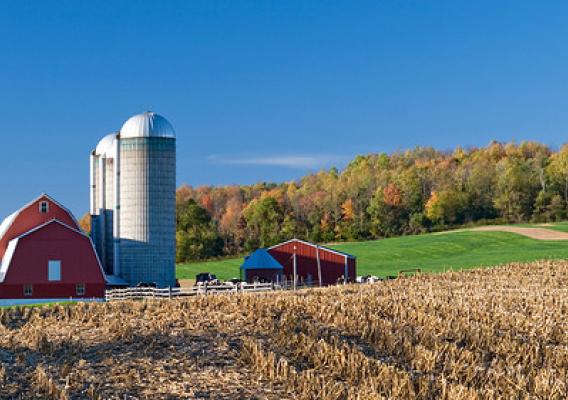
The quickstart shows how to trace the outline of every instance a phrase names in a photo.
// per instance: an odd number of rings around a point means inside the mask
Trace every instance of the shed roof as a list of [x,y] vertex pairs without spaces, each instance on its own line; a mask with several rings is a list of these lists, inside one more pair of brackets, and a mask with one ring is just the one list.
[[107,284],[114,286],[129,286],[128,282],[122,278],[119,277],[114,275],[107,275],[105,276]]
[[352,259],[357,259],[354,255],[337,250],[324,246],[305,241],[297,238],[293,238],[284,242],[271,246],[268,250],[274,249],[289,243],[296,242],[309,246],[325,251],[336,254]]
[[283,269],[283,266],[265,249],[258,249],[249,256],[245,257],[244,261],[240,268],[244,270],[255,269]]

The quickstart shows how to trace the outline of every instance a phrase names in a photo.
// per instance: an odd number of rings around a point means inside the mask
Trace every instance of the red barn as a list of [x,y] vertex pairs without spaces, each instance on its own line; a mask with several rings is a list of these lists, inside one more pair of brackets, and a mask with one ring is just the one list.
[[[288,280],[293,280],[293,262],[295,254],[298,281],[319,281],[319,271],[321,271],[321,280],[323,285],[335,284],[339,282],[350,282],[355,280],[356,276],[356,257],[352,255],[315,244],[297,239],[293,239],[286,242],[270,247],[268,251],[284,268],[283,273]],[[318,270],[318,263],[320,267]]]
[[0,226],[0,299],[27,299],[34,303],[45,299],[91,298],[103,298],[106,285],[105,277],[91,240],[81,229],[71,212],[47,195],[44,194],[5,219]]

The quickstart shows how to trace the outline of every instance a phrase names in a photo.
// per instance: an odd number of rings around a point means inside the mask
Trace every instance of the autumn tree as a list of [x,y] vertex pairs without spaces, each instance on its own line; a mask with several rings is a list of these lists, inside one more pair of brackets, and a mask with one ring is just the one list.
[[386,237],[395,236],[404,233],[408,220],[408,210],[403,207],[399,189],[392,182],[384,188],[378,188],[373,197],[368,208],[368,212],[370,216],[372,224],[371,226],[372,232],[376,237]]
[[79,225],[84,232],[88,234],[90,234],[91,230],[91,217],[90,213],[87,213],[83,215],[83,216],[79,221]]

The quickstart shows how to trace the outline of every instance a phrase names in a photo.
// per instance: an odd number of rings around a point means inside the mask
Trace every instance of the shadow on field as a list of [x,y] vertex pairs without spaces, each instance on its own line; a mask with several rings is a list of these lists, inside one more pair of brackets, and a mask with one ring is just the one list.
[[[215,392],[215,398],[225,398],[219,390],[219,383],[211,379],[212,374],[219,376],[227,370],[235,377],[244,373],[239,358],[239,341],[215,330],[209,330],[200,335],[183,332],[172,334],[159,331],[143,334],[125,329],[124,334],[115,336],[111,340],[89,345],[74,340],[48,341],[42,336],[38,339],[31,338],[29,345],[17,345],[10,349],[0,347],[0,360],[5,369],[4,383],[0,388],[0,398],[9,398],[17,393],[19,398],[37,398],[39,392],[36,386],[37,367],[43,368],[58,387],[68,387],[68,394],[72,397],[84,398],[89,387],[104,398],[118,395],[125,396],[148,397],[148,386],[153,387],[158,395],[154,398],[178,398],[178,390],[193,390],[194,398],[209,398]],[[232,391],[226,398],[234,398],[239,392],[227,386]],[[175,382],[166,386],[160,382]],[[242,392],[240,396],[248,397],[248,393]]]

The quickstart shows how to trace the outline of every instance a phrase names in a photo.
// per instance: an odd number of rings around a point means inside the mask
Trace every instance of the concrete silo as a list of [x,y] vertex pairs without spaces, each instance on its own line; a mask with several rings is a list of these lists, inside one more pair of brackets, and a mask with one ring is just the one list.
[[[105,152],[94,150],[92,158],[91,188],[91,213],[93,217],[93,237],[106,271],[132,285],[139,283],[156,283],[159,287],[172,286],[175,282],[175,205],[176,159],[175,133],[170,123],[163,117],[152,112],[146,112],[132,117],[125,122],[118,135],[111,142],[110,149]],[[108,174],[112,168],[112,179]],[[100,165],[105,165],[104,169],[100,170]]]

